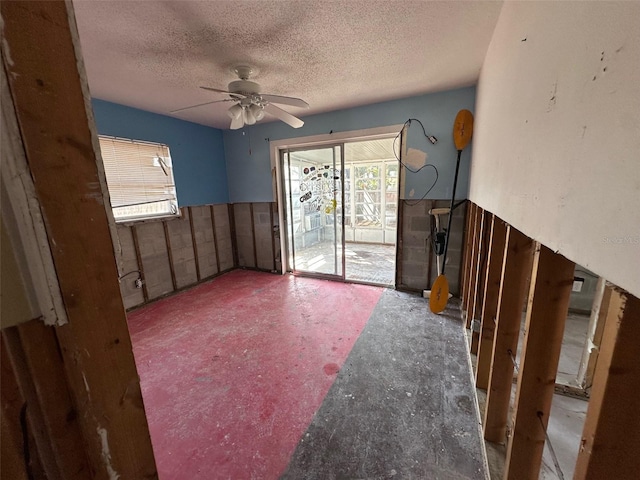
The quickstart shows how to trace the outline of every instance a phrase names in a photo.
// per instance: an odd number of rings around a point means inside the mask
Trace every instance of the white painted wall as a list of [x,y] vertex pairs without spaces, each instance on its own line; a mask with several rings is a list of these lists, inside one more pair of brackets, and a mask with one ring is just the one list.
[[470,199],[540,242],[640,297],[640,2],[505,2],[481,72],[478,89],[471,169]]

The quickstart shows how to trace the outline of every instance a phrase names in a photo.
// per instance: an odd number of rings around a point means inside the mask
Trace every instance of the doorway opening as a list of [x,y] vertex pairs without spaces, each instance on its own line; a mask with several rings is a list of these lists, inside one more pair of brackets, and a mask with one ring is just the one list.
[[369,140],[347,141],[337,144],[327,144],[294,149],[281,149],[280,156],[283,191],[284,218],[287,254],[287,270],[294,273],[376,285],[395,286],[399,183],[399,163],[394,152],[394,138],[377,138]]

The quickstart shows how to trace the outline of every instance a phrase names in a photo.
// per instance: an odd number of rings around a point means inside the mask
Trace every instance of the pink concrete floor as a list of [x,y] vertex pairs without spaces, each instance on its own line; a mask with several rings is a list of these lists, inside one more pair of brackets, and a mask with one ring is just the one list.
[[375,287],[237,270],[188,291],[154,303],[129,314],[129,324],[160,480],[233,479],[276,479],[284,471],[295,448],[319,407],[384,290]]

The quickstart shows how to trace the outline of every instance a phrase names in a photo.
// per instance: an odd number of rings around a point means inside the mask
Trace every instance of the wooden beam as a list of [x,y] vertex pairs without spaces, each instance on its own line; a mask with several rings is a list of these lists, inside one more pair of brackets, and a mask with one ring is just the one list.
[[640,336],[640,300],[632,295],[617,288],[607,285],[606,289],[609,299],[599,355],[597,363],[575,471],[574,479],[583,480],[637,478],[640,467],[640,415],[640,363],[638,359],[638,340]]
[[193,249],[196,272],[197,281],[200,282],[201,278],[198,251],[194,225],[191,206],[188,206],[187,209],[189,215],[190,229],[192,241],[192,245]]
[[498,311],[498,303],[507,229],[507,224],[492,214],[489,238],[486,275],[484,283],[484,297],[481,318],[481,329],[476,362],[476,387],[484,390],[488,388],[496,320]]
[[466,317],[466,328],[470,328],[473,315],[473,311],[472,310],[474,301],[473,296],[475,289],[475,278],[476,280],[475,269],[476,264],[473,261],[477,253],[477,243],[479,223],[479,214],[480,208],[474,204],[472,214],[472,230],[470,233],[471,237],[470,256],[468,275],[468,288],[465,313]]
[[[27,403],[19,387],[16,372],[12,365],[6,345],[6,333],[8,329],[4,329],[0,335],[0,382],[1,409],[0,436],[1,440],[0,445],[1,450],[0,459],[2,478],[17,480],[29,480],[35,478],[31,463],[32,457],[39,456],[39,452],[33,452],[25,443],[25,434],[29,437],[29,432],[24,428],[29,425],[25,422]],[[48,475],[50,479],[54,475]]]
[[482,256],[483,240],[485,228],[485,211],[479,207],[478,216],[478,221],[476,229],[474,256],[472,259],[473,265],[473,285],[474,289],[472,293],[472,301],[470,307],[472,325],[469,326],[473,329],[473,323],[479,316],[480,291],[482,275]]
[[82,433],[78,421],[77,411],[67,386],[63,362],[54,329],[44,325],[40,320],[33,320],[16,327],[5,330],[3,335],[5,346],[17,376],[20,388],[26,400],[28,417],[43,467],[50,479],[58,478],[83,479],[88,475],[89,465],[83,445]]
[[462,310],[463,318],[466,325],[468,314],[470,296],[469,294],[471,286],[471,259],[473,252],[473,240],[475,225],[475,210],[476,206],[471,201],[469,204],[469,225],[466,234],[466,241],[465,250],[466,260],[465,277],[463,281],[464,285],[464,297],[462,302],[464,306]]
[[483,209],[477,206],[475,214],[475,224],[473,245],[471,263],[471,277],[469,301],[467,312],[467,328],[472,328],[472,323],[476,316],[476,303],[477,289],[479,274],[479,253],[481,246],[481,244]]
[[540,471],[546,432],[553,397],[564,330],[573,283],[575,264],[561,255],[555,253],[548,248],[538,244],[534,257],[520,367],[514,405],[514,419],[512,432],[508,444],[504,478],[511,480],[538,480]]
[[216,228],[215,215],[214,206],[210,204],[210,212],[213,237],[215,252],[216,263],[217,271],[216,273],[220,273],[221,268],[220,267],[219,249]]
[[175,268],[173,256],[173,252],[171,247],[171,243],[170,236],[168,229],[168,225],[166,221],[162,221],[165,239],[165,243],[167,251],[169,263],[170,273],[173,289],[175,291],[179,290],[178,289],[177,281],[175,273]]
[[490,225],[492,214],[484,209],[482,216],[481,236],[478,260],[478,273],[476,291],[475,313],[474,317],[476,320],[472,324],[471,349],[471,353],[477,355],[480,336],[482,313],[484,297],[486,273],[488,265],[487,260],[487,255],[489,247],[490,231]]
[[600,277],[597,284],[588,328],[587,333],[587,340],[584,345],[582,358],[577,377],[577,384],[584,390],[591,388],[596,365],[609,306],[612,290],[606,287],[606,280]]
[[506,244],[503,258],[498,303],[498,308],[492,353],[491,368],[489,378],[483,429],[485,439],[492,442],[501,443],[505,441],[510,399],[514,368],[512,358],[516,351],[526,293],[527,282],[531,271],[533,247],[533,241],[510,225],[507,229]]
[[69,323],[55,329],[66,372],[66,381],[73,400],[93,478],[154,478],[157,474],[119,285],[109,220],[103,194],[106,184],[103,171],[98,166],[98,143],[94,123],[89,124],[90,97],[82,62],[72,3],[63,1],[32,2],[4,1],[0,5],[4,26],[3,51],[11,51],[11,62],[4,61],[29,166],[46,224],[53,258]]
[[466,310],[466,305],[468,286],[468,279],[470,259],[471,251],[470,253],[472,226],[472,214],[471,214],[473,206],[472,202],[467,201],[465,207],[466,210],[465,215],[465,225],[463,251],[463,266],[460,278],[461,292],[460,296],[461,300],[461,307],[463,312]]

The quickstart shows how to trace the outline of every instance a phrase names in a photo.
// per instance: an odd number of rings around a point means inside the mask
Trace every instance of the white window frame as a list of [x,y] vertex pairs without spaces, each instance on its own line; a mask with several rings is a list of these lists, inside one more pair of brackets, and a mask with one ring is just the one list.
[[[169,148],[166,144],[102,135],[98,135],[112,210],[116,223],[122,224],[155,219],[162,219],[180,216],[172,162]],[[139,157],[126,149],[131,145],[140,151]],[[121,163],[126,167],[119,170],[117,162]],[[122,149],[117,152],[118,146]]]

